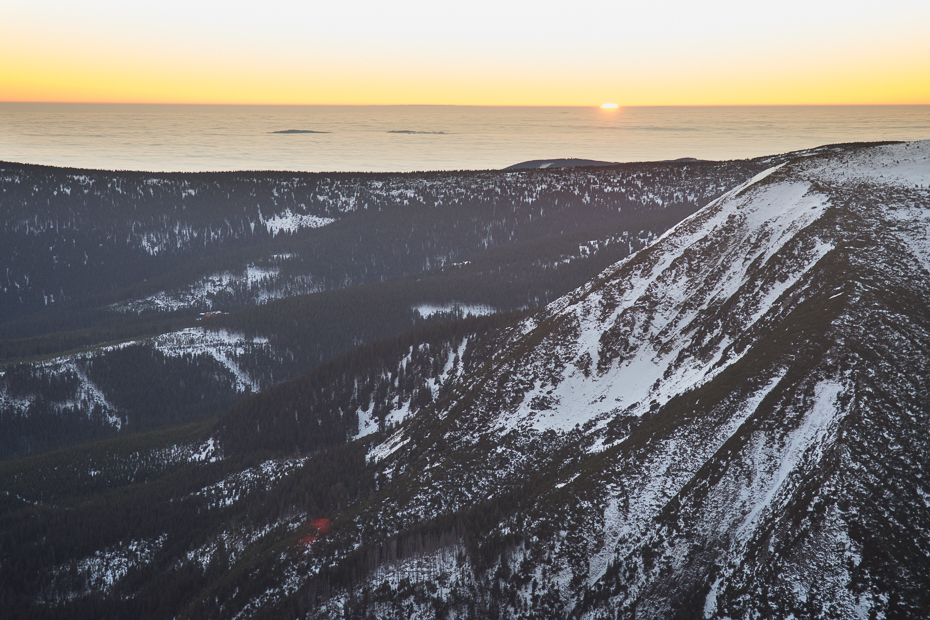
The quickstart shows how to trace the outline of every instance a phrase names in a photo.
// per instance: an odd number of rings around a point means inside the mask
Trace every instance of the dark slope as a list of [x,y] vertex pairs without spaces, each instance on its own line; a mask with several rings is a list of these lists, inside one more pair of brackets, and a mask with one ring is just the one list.
[[[281,550],[290,557],[297,537],[306,536],[305,516],[332,517],[374,494],[378,481],[365,456],[366,446],[387,427],[426,406],[493,352],[493,338],[517,318],[498,315],[429,326],[361,347],[301,377],[243,401],[217,421],[107,440],[0,464],[0,590],[5,617],[153,617],[200,612],[206,588],[239,588],[241,578],[253,583],[242,590],[244,596],[268,581],[282,578],[274,565]],[[264,565],[268,573],[253,574]]]
[[113,305],[125,312],[220,309],[321,289],[332,289],[412,275],[471,257],[490,247],[553,236],[598,225],[614,229],[629,214],[686,206],[692,211],[765,166],[759,159],[740,162],[626,165],[605,171],[469,172],[393,174],[302,173],[227,173],[159,174],[62,169],[0,162],[0,266],[0,327],[4,337],[24,337],[75,324],[77,313],[85,326],[94,322],[91,310]]

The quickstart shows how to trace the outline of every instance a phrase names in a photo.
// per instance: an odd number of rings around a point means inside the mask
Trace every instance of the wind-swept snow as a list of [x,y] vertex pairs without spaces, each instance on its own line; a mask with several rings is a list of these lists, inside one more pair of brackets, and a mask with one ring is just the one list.
[[[738,312],[729,316],[729,334],[752,329],[834,246],[822,239],[808,247],[788,248],[795,236],[823,215],[830,202],[807,183],[771,181],[778,167],[766,171],[681,223],[648,248],[608,269],[601,277],[610,279],[622,270],[626,275],[611,289],[577,293],[551,304],[549,311],[581,326],[572,346],[574,360],[591,359],[587,373],[575,364],[549,382],[540,379],[527,393],[518,409],[501,417],[501,427],[529,425],[540,432],[548,428],[564,431],[619,411],[641,416],[657,403],[662,404],[677,395],[708,382],[741,357],[727,336],[707,343],[706,325],[711,310],[731,304]],[[603,333],[612,329],[629,343],[625,347],[630,353],[609,364],[603,364]],[[779,270],[777,279],[760,278],[759,269]],[[686,355],[686,351],[704,347],[702,356]],[[573,306],[565,304],[581,297]]]
[[811,169],[806,172],[821,181],[851,187],[865,183],[882,186],[895,186],[908,189],[921,188],[930,188],[930,140],[920,141],[862,149],[843,154],[838,157],[824,158],[815,158],[810,161]]
[[[790,434],[783,446],[773,445],[773,439],[762,434],[754,441],[753,456],[754,470],[759,473],[754,488],[748,492],[754,497],[752,509],[738,529],[738,536],[745,540],[756,528],[765,512],[772,510],[774,500],[783,489],[789,477],[799,469],[805,461],[814,462],[819,460],[817,451],[822,449],[826,435],[837,422],[839,413],[837,398],[844,389],[841,383],[828,381],[817,385],[814,399],[800,427]],[[774,472],[770,469],[772,465],[776,466]]]

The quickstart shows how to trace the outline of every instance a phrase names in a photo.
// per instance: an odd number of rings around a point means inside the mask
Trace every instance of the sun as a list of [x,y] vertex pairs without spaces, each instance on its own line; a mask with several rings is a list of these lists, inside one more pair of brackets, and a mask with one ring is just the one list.
[[615,109],[619,108],[618,104],[614,103],[604,103],[599,107],[602,109]]

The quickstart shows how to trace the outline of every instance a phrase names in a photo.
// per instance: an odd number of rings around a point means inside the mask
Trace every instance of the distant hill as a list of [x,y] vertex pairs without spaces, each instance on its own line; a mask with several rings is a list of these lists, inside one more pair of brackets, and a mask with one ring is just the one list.
[[[597,167],[614,166],[619,165],[619,162],[609,162],[605,161],[573,158],[568,158],[564,159],[532,160],[512,165],[505,168],[503,170],[549,169],[558,168]],[[651,163],[689,163],[706,161],[691,157],[684,157],[672,160],[666,160]]]
[[331,132],[325,131],[308,130],[294,129],[289,129],[285,130],[281,130],[269,132],[269,133],[274,134],[326,134]]
[[565,159],[532,160],[523,162],[506,167],[504,170],[513,170],[536,169],[588,167],[600,167],[617,165],[619,162],[610,162],[595,160],[571,158]]

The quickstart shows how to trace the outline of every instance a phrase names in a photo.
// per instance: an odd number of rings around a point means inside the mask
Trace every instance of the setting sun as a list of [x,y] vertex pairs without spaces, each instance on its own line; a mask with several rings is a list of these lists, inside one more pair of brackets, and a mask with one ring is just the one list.
[[602,110],[603,109],[615,109],[619,108],[618,104],[614,103],[605,103],[600,106]]

